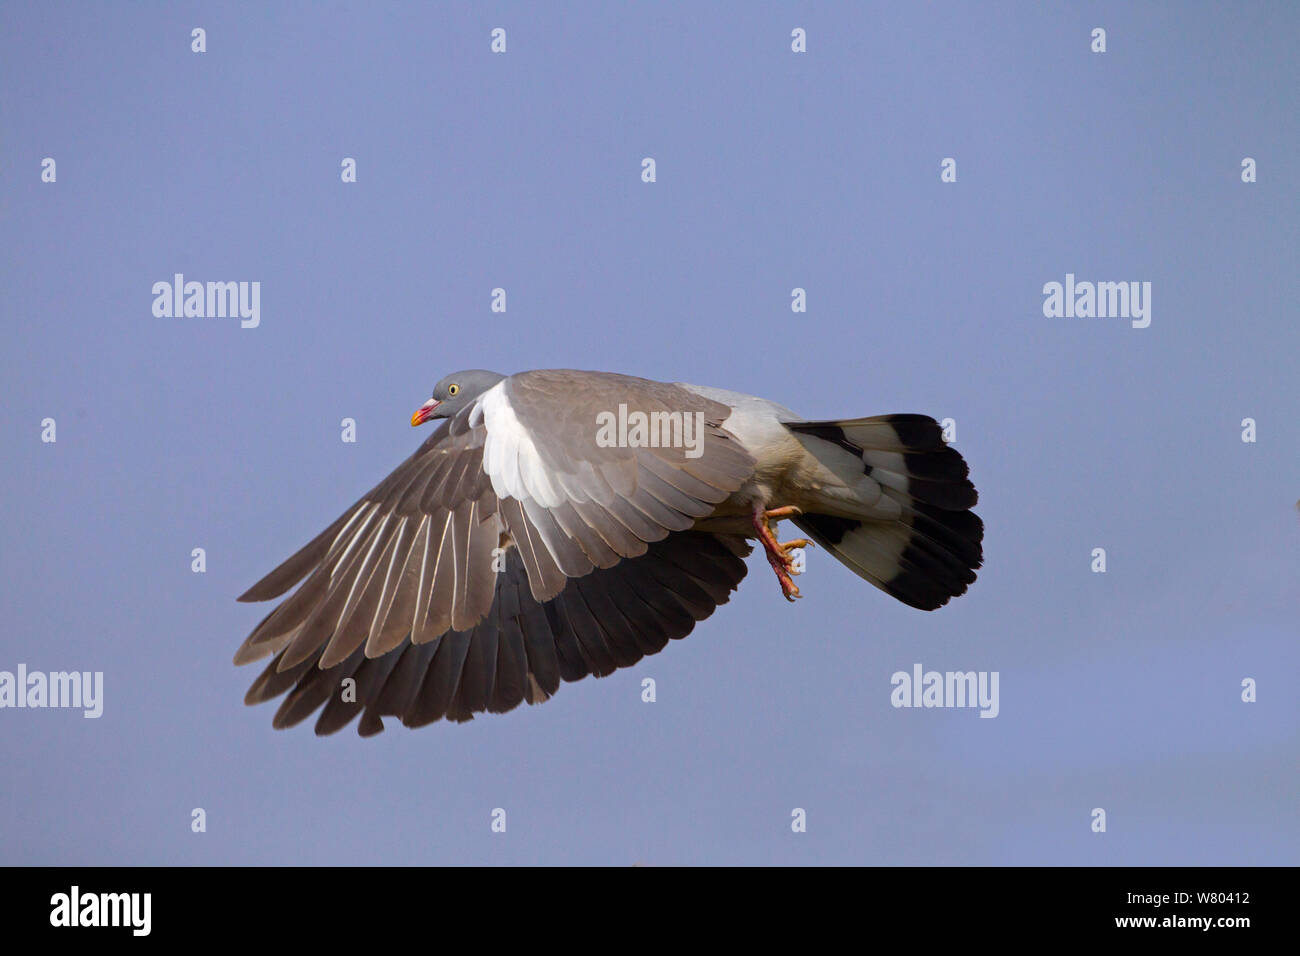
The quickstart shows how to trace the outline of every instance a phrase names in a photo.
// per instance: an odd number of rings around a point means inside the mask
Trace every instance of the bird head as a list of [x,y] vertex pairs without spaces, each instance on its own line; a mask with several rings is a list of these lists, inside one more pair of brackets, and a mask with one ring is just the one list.
[[506,377],[501,374],[484,370],[466,370],[446,376],[435,385],[430,399],[417,409],[411,418],[411,426],[418,426],[431,419],[450,418]]

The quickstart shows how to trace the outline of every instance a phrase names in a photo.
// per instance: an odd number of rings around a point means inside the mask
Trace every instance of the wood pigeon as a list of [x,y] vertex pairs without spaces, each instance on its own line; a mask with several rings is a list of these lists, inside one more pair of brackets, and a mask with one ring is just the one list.
[[[265,601],[299,588],[261,621],[234,656],[237,665],[274,655],[245,697],[250,705],[286,694],[273,726],[291,727],[322,707],[315,732],[331,734],[361,714],[360,734],[378,733],[387,714],[412,727],[545,701],[565,681],[610,674],[684,636],[728,599],[745,574],[750,539],[759,542],[787,600],[798,598],[794,550],[816,543],[861,577],[911,607],[933,611],[967,590],[982,562],[983,523],[970,509],[978,499],[965,462],[928,416],[907,414],[812,422],[769,400],[725,390],[593,371],[539,370],[509,375],[471,369],[445,377],[410,419],[413,427],[435,418],[441,423],[411,456],[320,534],[242,595],[240,601]],[[806,537],[781,544],[771,529],[779,520],[790,519]]]

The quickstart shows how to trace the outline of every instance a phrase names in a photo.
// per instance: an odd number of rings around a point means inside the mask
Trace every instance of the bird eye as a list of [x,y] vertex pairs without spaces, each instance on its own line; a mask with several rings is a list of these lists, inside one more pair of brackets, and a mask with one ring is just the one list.
[[451,396],[455,396],[459,391],[459,386],[456,384],[451,384],[448,388],[448,394]]

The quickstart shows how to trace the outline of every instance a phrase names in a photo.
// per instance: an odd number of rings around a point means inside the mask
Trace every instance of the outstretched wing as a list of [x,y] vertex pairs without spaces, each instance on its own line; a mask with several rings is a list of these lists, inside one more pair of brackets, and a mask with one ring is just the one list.
[[[322,703],[344,675],[367,674],[376,687],[388,687],[383,668],[418,690],[410,701],[394,690],[373,699],[363,732],[376,729],[377,714],[390,713],[421,723],[449,713],[462,720],[475,710],[507,708],[551,694],[567,671],[525,654],[524,681],[515,665],[493,663],[502,651],[518,664],[518,640],[529,632],[523,621],[543,607],[557,663],[569,633],[589,654],[567,654],[569,680],[634,662],[625,650],[615,654],[602,627],[649,641],[680,636],[663,615],[665,595],[644,594],[627,581],[675,579],[666,569],[683,545],[667,542],[651,554],[651,544],[682,535],[750,476],[754,459],[721,425],[728,407],[663,383],[608,374],[565,370],[525,373],[504,380],[438,428],[412,456],[307,545],[242,595],[244,601],[268,600],[302,584],[258,625],[234,657],[237,665],[275,654],[272,664],[249,693],[250,703],[297,687],[277,716],[277,725],[293,724]],[[693,444],[634,446],[602,442],[598,415],[632,412],[689,415],[699,429]],[[743,544],[693,532],[687,540],[708,549],[722,547],[736,563]],[[687,607],[690,624],[708,614],[740,579],[737,575],[724,592]],[[575,593],[590,612],[562,628],[553,617],[562,609],[577,615]],[[436,690],[419,691],[437,673]],[[725,576],[710,578],[716,592]],[[530,632],[544,640],[545,628]]]

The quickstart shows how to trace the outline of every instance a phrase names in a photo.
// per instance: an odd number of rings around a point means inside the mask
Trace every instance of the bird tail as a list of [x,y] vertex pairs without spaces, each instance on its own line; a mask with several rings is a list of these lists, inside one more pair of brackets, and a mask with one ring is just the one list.
[[927,415],[899,414],[846,420],[791,422],[785,424],[814,455],[820,442],[828,442],[860,458],[865,474],[878,484],[882,495],[899,502],[901,517],[887,520],[856,519],[808,512],[793,520],[800,529],[858,575],[909,606],[933,611],[967,590],[982,563],[983,521],[969,509],[977,503],[977,492],[968,477],[969,468],[960,454],[944,442],[939,424]]

